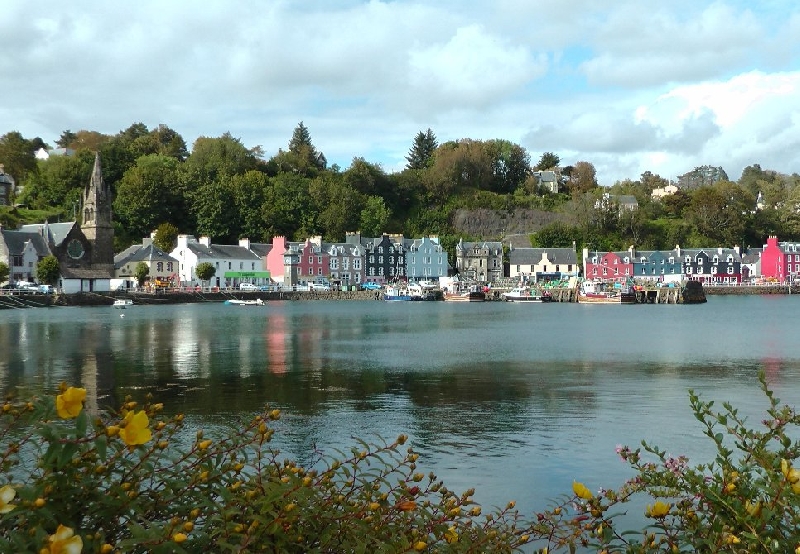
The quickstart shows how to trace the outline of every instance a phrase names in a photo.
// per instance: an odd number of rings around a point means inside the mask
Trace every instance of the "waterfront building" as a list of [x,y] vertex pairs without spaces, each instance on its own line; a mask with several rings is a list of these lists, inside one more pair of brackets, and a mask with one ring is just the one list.
[[364,248],[360,243],[360,237],[354,233],[347,233],[346,239],[344,243],[329,243],[324,245],[328,256],[331,280],[339,281],[343,287],[352,286],[362,282],[364,266]]
[[198,240],[193,235],[179,235],[176,248],[171,252],[171,256],[179,260],[179,274],[181,283],[193,285],[205,284],[198,278],[195,272],[197,265],[201,263],[210,263],[215,267],[216,272],[209,285],[221,288],[235,287],[242,282],[252,282],[258,284],[268,284],[270,280],[270,272],[264,269],[264,264],[262,258],[252,250],[248,239],[241,239],[238,245],[224,245],[212,244],[209,237],[202,237]]
[[771,278],[776,280],[781,283],[792,282],[800,278],[800,243],[786,242],[779,242],[777,236],[769,236],[763,250],[761,257],[761,275],[766,278]]
[[365,265],[365,275],[368,280],[382,282],[406,278],[406,266],[402,235],[392,235],[384,234],[380,237],[366,239],[362,238],[361,242],[364,247]]
[[440,243],[438,237],[434,236],[417,239],[404,239],[406,274],[410,281],[430,280],[438,281],[440,277],[446,277],[449,273],[448,255]]
[[147,280],[154,287],[163,283],[172,286],[178,285],[180,279],[178,273],[179,261],[153,244],[153,239],[149,237],[144,239],[141,244],[134,244],[118,254],[114,258],[115,279],[119,282],[112,288],[116,289],[120,286],[126,290],[138,285],[136,274],[138,263],[144,263],[148,268]]
[[633,264],[633,274],[636,279],[644,279],[652,281],[665,282],[679,282],[683,280],[683,269],[679,246],[669,251],[640,251],[634,250],[632,246],[629,250]]
[[602,252],[596,251],[590,252],[587,248],[583,248],[584,278],[591,279],[624,281],[633,276],[634,271],[633,264],[633,254],[631,251],[613,252]]
[[740,284],[742,277],[742,260],[739,248],[724,248],[720,247],[705,249],[676,249],[683,260],[683,272],[687,279],[701,282],[707,284]]
[[318,280],[323,278],[327,279],[330,274],[329,255],[328,251],[323,248],[321,235],[308,238],[297,249],[297,276],[300,284],[304,284]]
[[513,248],[508,252],[509,264],[509,275],[511,279],[537,282],[555,280],[566,280],[578,276],[579,269],[577,255],[574,245],[573,248]]
[[459,240],[456,249],[456,270],[462,280],[471,281],[491,282],[498,281],[504,277],[503,264],[503,250],[502,243],[498,241],[466,242]]

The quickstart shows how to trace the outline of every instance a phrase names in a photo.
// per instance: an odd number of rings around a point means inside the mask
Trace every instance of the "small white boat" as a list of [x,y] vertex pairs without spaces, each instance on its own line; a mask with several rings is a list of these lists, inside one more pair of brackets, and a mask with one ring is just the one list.
[[234,299],[226,300],[224,303],[228,305],[245,306],[262,306],[265,304],[263,300],[259,298],[259,299],[248,300],[244,300]]
[[552,301],[552,298],[549,293],[545,292],[542,293],[534,292],[528,287],[514,287],[511,291],[503,293],[502,297],[505,301],[512,302],[543,303]]
[[133,305],[133,301],[129,299],[116,299],[113,304],[113,307],[117,309],[124,309],[128,307]]

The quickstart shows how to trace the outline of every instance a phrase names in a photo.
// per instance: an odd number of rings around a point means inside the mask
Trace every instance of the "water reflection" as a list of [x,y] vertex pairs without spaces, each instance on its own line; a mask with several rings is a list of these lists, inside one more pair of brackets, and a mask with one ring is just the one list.
[[[216,426],[253,413],[268,404],[285,410],[276,442],[288,454],[306,462],[318,448],[329,453],[355,445],[355,438],[389,439],[406,432],[425,463],[456,489],[478,486],[479,500],[500,505],[512,497],[526,506],[568,490],[572,479],[579,478],[596,487],[612,486],[628,476],[614,454],[616,444],[637,444],[644,438],[669,448],[671,453],[701,457],[709,452],[688,406],[689,387],[717,399],[731,400],[756,418],[767,405],[757,391],[757,373],[763,368],[783,400],[798,399],[800,345],[774,321],[787,321],[797,308],[794,300],[765,306],[757,298],[717,301],[704,306],[583,307],[574,305],[524,307],[495,303],[456,306],[444,303],[316,302],[270,303],[266,308],[250,309],[218,305],[138,306],[122,315],[108,308],[32,310],[0,314],[0,392],[11,393],[22,389],[52,393],[62,381],[87,387],[90,407],[118,406],[128,394],[140,398],[148,391],[171,412],[185,412],[197,426]],[[733,324],[748,312],[750,325]]]

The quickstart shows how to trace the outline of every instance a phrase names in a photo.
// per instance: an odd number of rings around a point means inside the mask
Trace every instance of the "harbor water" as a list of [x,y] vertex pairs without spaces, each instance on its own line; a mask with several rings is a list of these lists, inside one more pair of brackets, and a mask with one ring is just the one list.
[[476,487],[475,500],[490,508],[514,500],[524,512],[545,508],[554,499],[569,492],[574,478],[593,489],[617,487],[632,473],[614,452],[617,445],[636,446],[644,439],[696,463],[707,461],[714,453],[689,409],[689,388],[712,400],[733,402],[757,426],[768,403],[759,391],[758,374],[763,370],[776,395],[791,405],[800,401],[800,343],[795,326],[800,296],[710,296],[705,305],[609,305],[345,301],[274,301],[262,306],[230,306],[217,303],[156,306],[24,309],[0,311],[0,393],[10,394],[54,393],[61,381],[88,388],[90,407],[118,406],[127,395],[140,400],[149,392],[172,413],[183,412],[194,427],[221,428],[268,405],[284,411],[274,441],[290,457],[309,462],[315,450],[333,454],[357,445],[357,437],[374,443],[406,433],[419,456],[418,468],[436,473],[453,491]]

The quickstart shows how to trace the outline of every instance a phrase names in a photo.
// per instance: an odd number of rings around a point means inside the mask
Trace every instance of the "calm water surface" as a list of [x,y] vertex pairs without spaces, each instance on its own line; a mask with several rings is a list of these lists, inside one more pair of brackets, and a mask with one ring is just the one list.
[[284,409],[276,441],[288,456],[308,460],[314,447],[330,452],[355,446],[354,436],[369,440],[407,433],[420,456],[419,468],[436,473],[454,491],[477,487],[476,500],[490,507],[515,499],[524,511],[540,508],[569,489],[574,478],[593,488],[618,486],[630,474],[614,453],[615,445],[652,441],[674,454],[688,454],[695,463],[709,459],[709,446],[688,407],[688,388],[718,401],[730,400],[758,422],[766,405],[756,377],[763,369],[779,398],[794,405],[800,398],[800,343],[796,323],[800,297],[712,297],[700,306],[623,306],[413,303],[311,301],[273,302],[262,308],[207,304],[134,307],[123,312],[109,308],[60,308],[0,311],[0,392],[54,391],[61,381],[88,387],[92,404],[117,406],[127,394],[139,398],[149,391],[172,412],[186,412],[196,426],[213,427],[253,413],[266,404]]

